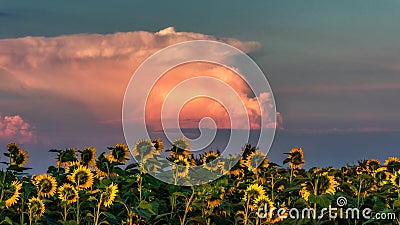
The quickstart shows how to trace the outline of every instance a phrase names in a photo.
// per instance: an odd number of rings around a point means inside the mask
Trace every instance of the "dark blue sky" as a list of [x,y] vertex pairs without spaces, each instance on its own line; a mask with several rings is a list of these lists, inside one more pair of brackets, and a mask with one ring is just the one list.
[[[399,145],[400,135],[400,105],[398,100],[400,96],[400,3],[396,0],[346,0],[324,1],[311,0],[293,1],[282,0],[268,1],[261,0],[248,2],[235,0],[221,1],[125,1],[112,2],[103,0],[91,1],[60,1],[48,0],[28,1],[0,0],[0,39],[30,36],[54,37],[67,34],[94,33],[106,34],[118,32],[141,31],[155,32],[172,25],[178,31],[192,32],[211,35],[217,37],[230,37],[245,41],[258,41],[261,45],[261,50],[250,54],[265,73],[275,94],[277,109],[283,116],[285,130],[279,131],[270,154],[271,159],[280,162],[284,156],[280,153],[289,151],[291,147],[300,146],[304,148],[308,166],[337,166],[355,162],[359,159],[376,158],[383,160],[389,156],[400,156]],[[76,143],[52,143],[59,146],[96,144],[100,149],[120,141],[122,134],[119,126],[113,125],[112,129],[103,124],[96,124],[86,120],[85,130],[111,130],[110,139],[93,143],[95,139],[88,141],[76,140]],[[33,144],[25,144],[26,148],[53,148],[50,142]],[[12,108],[5,109],[3,104],[0,114],[21,114]],[[2,93],[0,101],[6,102],[11,99]],[[98,136],[107,135],[107,131],[100,131]]]

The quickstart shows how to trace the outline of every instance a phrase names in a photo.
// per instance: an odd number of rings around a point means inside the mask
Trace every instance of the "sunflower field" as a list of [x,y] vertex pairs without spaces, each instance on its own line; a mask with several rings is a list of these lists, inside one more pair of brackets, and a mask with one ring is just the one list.
[[[279,165],[269,161],[263,153],[250,145],[245,145],[242,150],[239,160],[230,170],[226,170],[224,163],[208,164],[219,157],[220,152],[209,152],[195,156],[190,152],[189,143],[183,138],[173,141],[169,149],[164,149],[163,143],[159,138],[151,140],[139,140],[133,149],[129,149],[126,144],[118,144],[98,155],[94,147],[86,147],[82,149],[69,148],[64,150],[52,149],[49,154],[54,154],[55,161],[44,174],[29,175],[29,168],[24,167],[28,159],[28,153],[14,143],[9,144],[4,151],[5,167],[0,173],[0,224],[62,224],[66,225],[85,224],[147,224],[151,225],[162,224],[199,224],[203,225],[256,224],[399,224],[400,200],[400,158],[391,157],[382,163],[375,159],[360,161],[357,165],[345,166],[338,168],[317,168],[303,169],[305,162],[302,148],[294,148],[289,151],[285,160]],[[158,168],[144,168],[144,160],[156,160],[156,155],[163,152],[169,154],[167,159],[183,167],[170,169],[175,170],[176,179],[184,178],[189,179],[193,176],[187,168],[195,165],[214,172],[219,172],[224,175],[210,183],[194,186],[179,186],[162,182],[149,174]],[[358,217],[354,218],[339,216],[334,217],[323,208],[338,207],[344,198],[346,207],[358,210],[371,209],[369,218]],[[315,216],[301,217],[292,217],[292,208],[300,211],[305,208],[317,212]],[[142,157],[138,163],[129,163],[130,154]],[[257,168],[250,162],[257,157],[259,161]],[[377,218],[376,215],[392,215],[384,218]],[[279,210],[262,211],[266,208]]]

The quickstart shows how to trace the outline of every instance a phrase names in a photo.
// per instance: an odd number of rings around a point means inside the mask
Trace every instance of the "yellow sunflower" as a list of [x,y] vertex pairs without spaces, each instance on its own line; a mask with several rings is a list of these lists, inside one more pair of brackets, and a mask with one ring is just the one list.
[[13,143],[7,145],[7,149],[9,152],[10,161],[11,165],[24,166],[28,161],[29,156],[27,152],[19,147],[17,144]]
[[82,165],[80,161],[75,161],[73,162],[69,162],[66,167],[65,169],[65,173],[69,174],[70,173],[71,173],[80,166]]
[[381,164],[379,160],[375,159],[370,159],[372,160],[368,160],[366,164],[367,171],[370,173],[372,173],[378,169],[378,167],[379,169]]
[[109,186],[108,185],[102,195],[103,205],[106,207],[110,207],[113,203],[118,192],[118,188],[117,184],[111,183]]
[[247,202],[246,201],[250,198],[252,200],[256,200],[254,199],[260,196],[264,196],[265,195],[265,191],[263,187],[263,186],[256,184],[250,184],[245,191],[245,196],[244,194],[243,201]]
[[177,139],[173,142],[171,148],[170,147],[169,151],[172,151],[171,156],[175,158],[177,158],[178,155],[182,155],[187,156],[190,154],[190,143],[186,138],[182,137],[182,138]]
[[76,148],[66,148],[68,149],[59,152],[56,159],[56,165],[59,166],[66,167],[71,162],[78,161],[77,158],[77,152]]
[[32,197],[34,198],[29,199],[28,208],[29,206],[29,212],[36,217],[42,217],[45,211],[45,206],[43,202],[40,198],[36,197]]
[[49,175],[45,174],[40,174],[42,175],[35,176],[33,177],[32,182],[36,187],[38,191],[38,195],[42,197],[49,197],[53,196],[56,192],[57,188],[57,183],[55,178]]
[[297,169],[302,167],[305,163],[304,158],[304,154],[302,148],[300,148],[296,147],[291,149],[290,153],[288,153],[288,158],[283,162],[285,163],[289,162],[290,167],[294,169]]
[[390,173],[388,172],[386,167],[382,167],[380,168],[379,168],[375,171],[372,174],[376,183],[377,183],[381,186],[382,186],[389,182],[390,178]]
[[132,151],[135,157],[138,157],[138,160],[141,161],[145,161],[148,159],[153,158],[154,154],[156,154],[156,147],[154,147],[154,144],[150,141],[152,140],[143,139],[136,142]]
[[330,176],[327,172],[323,172],[321,177],[318,177],[320,186],[318,187],[321,192],[321,194],[329,194],[334,195],[336,191],[336,187],[340,184],[334,179],[334,176]]
[[311,194],[311,192],[304,188],[303,189],[299,191],[300,196],[305,200],[308,201],[308,199]]
[[85,166],[80,166],[74,170],[71,175],[68,175],[68,179],[73,183],[75,184],[78,190],[81,189],[85,189],[90,188],[93,184],[93,174],[90,169],[89,169]]
[[393,185],[399,188],[400,186],[400,170],[398,171],[397,171],[391,175],[391,179],[390,180]]
[[58,191],[59,197],[60,200],[67,203],[67,204],[71,204],[77,201],[79,197],[78,192],[73,186],[67,183],[65,183],[61,187],[60,186]]
[[94,166],[96,157],[96,148],[92,147],[87,147],[80,151],[80,161],[82,165],[89,166]]
[[207,152],[202,159],[203,165],[204,168],[211,171],[216,171],[219,167],[218,163],[216,162],[219,156],[219,154],[215,152]]
[[125,144],[116,144],[114,147],[110,148],[110,155],[113,159],[112,161],[118,162],[120,163],[124,163],[129,159],[130,155],[128,146]]
[[114,176],[113,175],[113,168],[114,166],[112,161],[112,157],[106,154],[102,153],[97,159],[95,162],[95,166],[94,167],[96,171],[97,176],[102,177]]
[[242,156],[240,159],[240,166],[246,168],[250,169],[250,166],[253,155],[254,157],[254,152],[252,152],[246,156]]
[[163,141],[159,138],[153,138],[155,139],[151,139],[153,140],[151,141],[157,152],[157,153],[161,153],[162,149],[164,148],[163,143]]
[[218,207],[222,202],[224,198],[225,192],[224,188],[216,188],[212,190],[214,191],[213,192],[207,199],[207,203],[208,207],[213,208]]
[[177,159],[173,161],[176,164],[172,165],[172,170],[177,170],[175,171],[178,177],[186,177],[189,172],[189,167],[191,164],[188,160],[187,158],[182,155],[179,155]]
[[[18,201],[20,195],[20,191],[22,187],[22,183],[21,183],[18,181],[13,181],[12,183],[8,185],[6,183],[6,186],[3,191],[3,199],[7,199],[5,201],[5,208],[9,208],[10,207]],[[0,186],[0,190],[2,189]]]
[[254,201],[254,203],[252,209],[254,210],[258,210],[260,208],[265,206],[266,203],[268,205],[268,209],[270,209],[274,208],[274,205],[272,201],[268,196],[264,195],[261,195],[257,197]]
[[387,168],[388,172],[392,172],[392,173],[396,171],[400,170],[400,159],[396,157],[390,157],[385,161],[384,166]]

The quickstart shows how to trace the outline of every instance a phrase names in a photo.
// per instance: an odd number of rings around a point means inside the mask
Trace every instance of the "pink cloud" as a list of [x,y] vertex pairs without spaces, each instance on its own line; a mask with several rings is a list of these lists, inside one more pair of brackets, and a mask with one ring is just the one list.
[[4,117],[0,115],[0,140],[10,142],[26,143],[34,141],[34,137],[33,128],[30,124],[24,121],[21,116],[17,115],[13,116],[4,116]]
[[[133,73],[142,62],[157,51],[170,45],[185,41],[202,39],[220,41],[234,46],[247,53],[256,51],[260,48],[260,44],[256,42],[245,42],[231,38],[219,38],[209,35],[190,32],[178,32],[172,27],[154,33],[141,31],[110,34],[81,34],[53,37],[29,37],[0,40],[0,80],[8,82],[0,82],[0,90],[10,93],[15,93],[22,96],[29,97],[31,93],[43,93],[47,95],[60,96],[80,103],[89,109],[92,116],[101,122],[120,121],[122,102],[126,86]],[[258,110],[257,99],[266,110],[271,108],[271,96],[267,96],[260,93],[260,96],[248,97],[249,90],[243,81],[231,76],[232,72],[226,69],[218,68],[201,67],[202,72],[209,72],[230,85],[237,92],[248,109],[251,120],[252,127],[257,128],[257,122],[262,114]],[[228,126],[223,109],[202,101],[197,107],[186,108],[186,116],[182,114],[182,121],[193,121],[187,123],[183,122],[186,127],[190,126],[202,116],[208,113],[212,113],[223,128]],[[159,104],[166,94],[169,88],[195,71],[189,66],[178,73],[172,74],[163,83],[159,90],[159,94],[153,99],[152,104]],[[150,114],[151,121],[157,120],[157,115]],[[197,113],[200,107],[203,113]],[[269,124],[270,127],[276,124]]]

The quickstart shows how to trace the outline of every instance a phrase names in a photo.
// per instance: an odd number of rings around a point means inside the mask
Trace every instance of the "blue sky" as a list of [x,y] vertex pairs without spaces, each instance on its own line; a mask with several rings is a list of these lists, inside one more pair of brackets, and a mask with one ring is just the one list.
[[[284,157],[281,152],[286,152],[295,146],[302,146],[306,154],[308,166],[336,166],[355,162],[359,159],[376,158],[383,160],[389,156],[399,156],[400,110],[398,99],[400,92],[400,3],[396,0],[346,0],[324,1],[309,0],[295,1],[280,0],[272,1],[148,1],[120,1],[111,3],[107,1],[54,1],[48,0],[26,1],[0,0],[0,38],[15,38],[29,36],[55,37],[68,34],[90,33],[107,34],[118,32],[141,31],[156,32],[172,25],[177,31],[192,32],[220,37],[229,37],[244,41],[258,41],[261,45],[261,50],[249,53],[267,76],[276,98],[277,110],[282,113],[285,130],[279,131],[270,154],[271,159],[279,162]],[[101,140],[97,145],[102,148],[120,141],[122,133],[119,126],[114,124],[111,128],[93,121],[85,120],[84,131],[96,130],[99,136],[113,136],[108,140]],[[56,129],[43,119],[36,121],[32,115],[39,112],[25,110],[25,118],[37,127],[41,124],[50,130]],[[0,111],[2,115],[24,114],[15,108],[3,108]],[[53,148],[50,143],[39,143],[32,145],[31,148]],[[5,93],[1,92],[0,103],[11,100]],[[67,119],[63,126],[78,126],[83,123],[71,124]],[[52,144],[64,147],[70,143],[57,142]],[[76,139],[76,145],[91,144]],[[66,128],[65,135],[72,136]],[[6,81],[5,75],[0,77]],[[111,130],[110,134],[103,130]],[[29,151],[30,145],[25,145]]]

